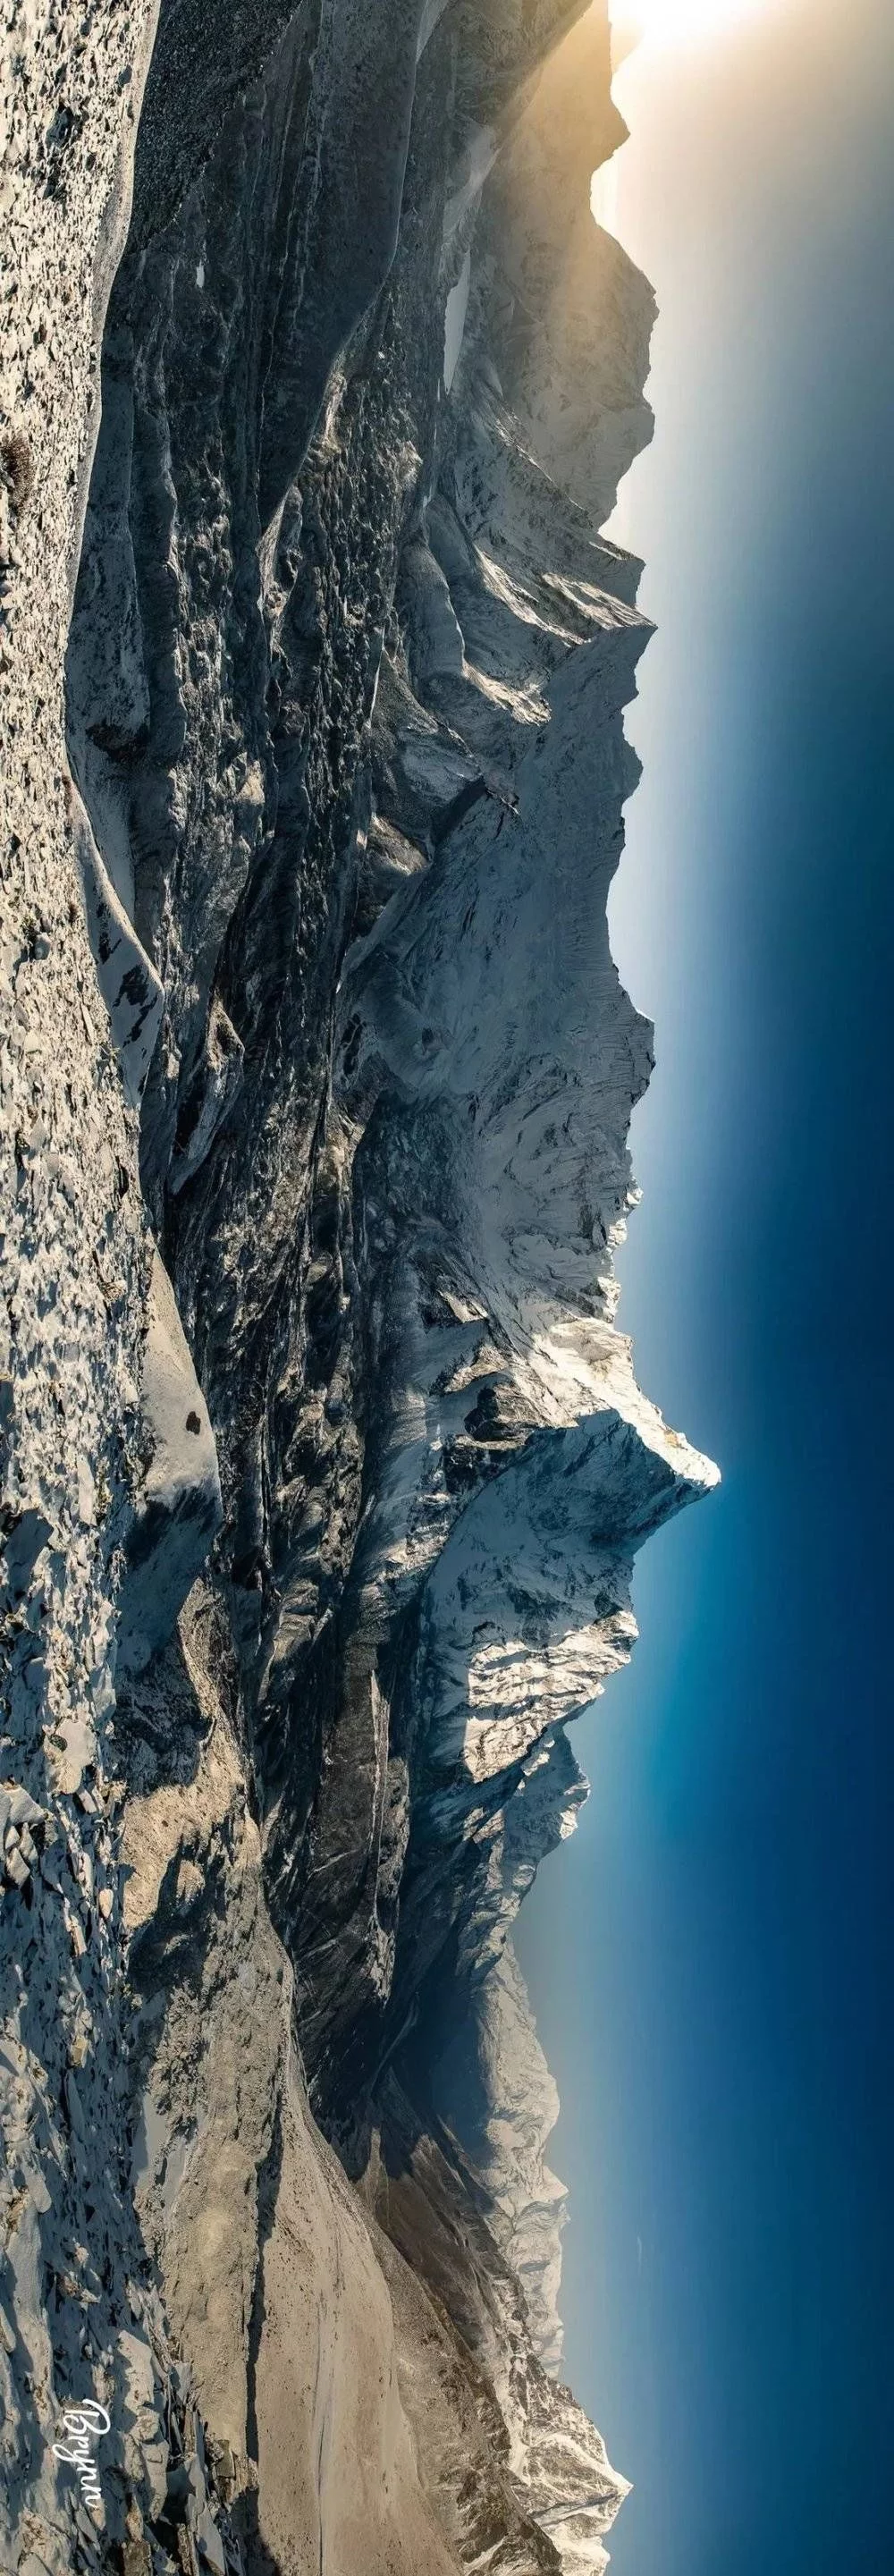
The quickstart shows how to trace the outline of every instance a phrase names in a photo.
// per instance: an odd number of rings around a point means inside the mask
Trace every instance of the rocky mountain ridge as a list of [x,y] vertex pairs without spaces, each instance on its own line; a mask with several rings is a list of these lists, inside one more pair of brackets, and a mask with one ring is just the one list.
[[[250,1],[213,25],[195,0],[127,15],[98,0],[81,22],[8,0],[1,678],[9,809],[3,881],[6,1356],[3,1360],[6,1888],[1,1913],[6,2254],[0,2310],[8,2563],[30,2576],[117,2556],[125,2576],[191,2571],[598,2570],[624,2483],[556,2373],[559,2192],[542,2161],[553,2103],[508,1942],[517,1903],[585,1792],[563,1730],[630,1649],[635,1547],[716,1475],[640,1395],[616,1316],[611,1256],[633,1196],[626,1131],[651,1067],[651,1035],[617,982],[604,913],[637,766],[622,729],[648,627],[635,605],[639,566],[595,534],[642,436],[651,294],[589,217],[589,171],[617,142],[605,8],[564,0]],[[53,2450],[62,2408],[90,2400],[108,2415],[96,2512]]]

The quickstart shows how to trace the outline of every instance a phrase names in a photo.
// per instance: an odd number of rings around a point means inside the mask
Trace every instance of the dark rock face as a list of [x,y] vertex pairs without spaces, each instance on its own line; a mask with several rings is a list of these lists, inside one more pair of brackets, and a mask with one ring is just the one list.
[[[217,1432],[228,1519],[219,1561],[240,1652],[261,1794],[268,1812],[271,1899],[299,1967],[305,2045],[321,2108],[339,2121],[387,2042],[399,1889],[417,1871],[420,1749],[419,1580],[478,1486],[519,1457],[532,1475],[545,1402],[511,1352],[513,1326],[544,1284],[512,1256],[488,1279],[479,1237],[503,1207],[512,1120],[569,1089],[580,1137],[560,1178],[577,1269],[571,1313],[606,1312],[597,1254],[626,1204],[626,1116],[648,1069],[648,1039],[619,993],[598,923],[633,771],[619,721],[647,629],[630,606],[631,571],[539,469],[490,382],[491,315],[508,311],[512,263],[534,266],[541,207],[513,222],[513,168],[536,154],[537,98],[504,150],[458,385],[444,402],[445,308],[475,244],[482,161],[469,116],[506,117],[572,10],[442,12],[417,62],[418,8],[334,11],[313,37],[299,11],[208,147],[174,217],[146,243],[142,152],[155,164],[152,102],[166,69],[164,17],[137,160],[135,232],[113,294],[104,360],[104,415],[71,647],[72,755],[106,856],[165,987],[165,1018],[142,1103],[142,1176]],[[573,914],[550,978],[558,1049],[533,1069],[517,1037],[506,1102],[481,1101],[481,1011],[509,1041],[524,995],[523,947],[563,902]],[[472,966],[467,1024],[444,1029],[439,963],[508,863],[520,913],[489,982]],[[450,1433],[426,1425],[426,1456],[407,1463],[408,1378],[429,1412],[464,1343],[480,1346],[453,1401]],[[604,29],[579,65],[581,182],[605,106]],[[583,930],[607,994],[601,1022],[561,990]],[[580,1044],[601,1049],[602,1137],[586,1137]],[[501,1810],[515,1750],[507,1738],[490,1771]],[[615,1555],[636,1542],[638,1503],[624,1502]],[[545,1193],[536,1171],[524,1179],[532,1229]],[[534,367],[538,319],[528,297],[525,369]],[[670,1468],[657,1476],[671,1506],[688,1488]],[[559,833],[567,846],[544,883],[544,847]]]
[[[137,137],[131,229],[110,296],[102,352],[102,412],[67,652],[67,740],[92,942],[137,1143],[152,1255],[135,1496],[121,1492],[119,1714],[129,1795],[133,2117],[140,2113],[137,2219],[225,2465],[203,2489],[232,2504],[226,2545],[266,2576],[328,2527],[342,2576],[376,2576],[378,2539],[341,2532],[337,2471],[294,2471],[311,2518],[299,2544],[276,2430],[286,2385],[296,2423],[317,2421],[290,2342],[288,2278],[304,2262],[325,2310],[353,2265],[376,2359],[401,2389],[401,2506],[381,2527],[382,2566],[592,2568],[623,2490],[596,2435],[533,2349],[556,2353],[557,2224],[536,2121],[500,2179],[487,2108],[537,2047],[505,1958],[513,1912],[585,1792],[563,1730],[629,1649],[631,1559],[647,1533],[715,1478],[640,1394],[615,1318],[612,1250],[631,1200],[628,1117],[651,1072],[651,1032],[620,989],[604,917],[636,766],[622,729],[648,627],[635,605],[639,566],[597,534],[649,417],[642,399],[652,296],[589,218],[589,172],[622,132],[610,100],[606,12],[559,0],[248,0],[227,12],[162,0]],[[356,2454],[362,2390],[327,2350],[338,2439]],[[312,2109],[363,2199],[312,2132],[288,2047],[293,2010]]]

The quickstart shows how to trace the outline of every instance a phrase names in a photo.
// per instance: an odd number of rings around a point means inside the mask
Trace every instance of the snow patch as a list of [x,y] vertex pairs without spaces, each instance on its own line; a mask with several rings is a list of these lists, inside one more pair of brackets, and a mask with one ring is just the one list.
[[445,313],[444,380],[445,391],[449,392],[454,379],[462,345],[468,305],[471,269],[471,254],[467,250],[459,277],[447,297]]

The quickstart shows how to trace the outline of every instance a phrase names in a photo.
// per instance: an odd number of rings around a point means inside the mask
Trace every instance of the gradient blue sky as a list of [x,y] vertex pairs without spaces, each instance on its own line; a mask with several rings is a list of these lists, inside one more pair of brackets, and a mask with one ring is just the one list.
[[890,1646],[894,1228],[890,1037],[894,991],[894,11],[889,0],[766,0],[761,17],[688,54],[627,64],[617,86],[633,134],[618,170],[618,230],[655,283],[661,309],[650,389],[659,429],[625,485],[617,531],[647,557],[642,602],[658,621],[629,728],[645,763],[613,906],[614,948],[633,996],[657,1021],[657,1074],[633,1131],[643,1198],[622,1261],[622,1322],[634,1333],[641,1383],[725,1471],[722,1493],[684,1516],[640,1557],[634,1596],[642,1634],[632,1665],[575,1733],[594,1791],[577,1837],[548,1863],[522,1917],[519,1949],[564,2103],[553,2159],[573,2189],[564,2284],[567,2371],[635,2487],[613,2535],[614,2576],[889,2576],[894,2563],[892,2072],[894,1745]]

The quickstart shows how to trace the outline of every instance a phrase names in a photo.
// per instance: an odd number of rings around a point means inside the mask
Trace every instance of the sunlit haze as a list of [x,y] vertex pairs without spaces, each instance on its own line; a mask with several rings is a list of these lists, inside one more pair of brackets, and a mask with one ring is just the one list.
[[665,46],[716,35],[774,5],[774,0],[629,0],[618,0],[611,13],[615,34],[625,46],[634,37]]

